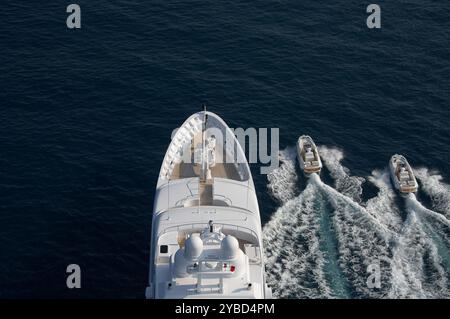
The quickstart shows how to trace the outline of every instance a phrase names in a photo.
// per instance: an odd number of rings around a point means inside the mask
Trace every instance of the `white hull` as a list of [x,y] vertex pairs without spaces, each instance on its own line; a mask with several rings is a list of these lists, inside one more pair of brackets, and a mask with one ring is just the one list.
[[[213,113],[204,111],[194,114],[178,129],[168,149],[162,165],[155,194],[152,233],[149,287],[146,291],[146,298],[270,298],[272,293],[266,285],[263,258],[261,222],[256,194],[250,170],[243,151],[235,136],[222,119]],[[238,155],[233,153],[235,142]]]
[[322,168],[322,164],[318,150],[314,142],[311,137],[306,135],[302,135],[297,142],[297,152],[299,163],[301,168],[305,174],[320,173]]
[[418,184],[415,177],[412,169],[405,157],[396,154],[391,157],[389,164],[390,174],[392,182],[395,188],[402,194],[415,193],[418,189]]

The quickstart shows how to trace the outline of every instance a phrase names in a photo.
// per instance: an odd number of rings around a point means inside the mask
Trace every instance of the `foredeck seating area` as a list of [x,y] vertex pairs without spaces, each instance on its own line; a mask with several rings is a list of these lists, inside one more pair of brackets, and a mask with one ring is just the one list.
[[[170,176],[170,180],[174,180],[184,178],[199,177],[201,172],[201,157],[202,133],[200,132],[195,134],[189,144],[184,147],[184,150],[190,152],[190,155],[186,156],[191,160],[182,160],[174,165],[172,172]],[[223,146],[218,144],[214,140],[214,145],[207,148],[209,155],[209,166],[211,173],[211,177],[225,178],[229,179],[238,180],[242,179],[236,167],[235,163],[224,163],[223,159],[224,157],[223,150]],[[209,139],[209,145],[213,144],[210,137]]]
[[[187,163],[181,162],[174,167],[170,180],[200,176],[200,165],[193,163]],[[241,178],[234,164],[235,163],[218,163],[213,167],[211,169],[211,173],[213,178],[215,177],[231,179],[236,180],[241,180]]]
[[[197,116],[192,118],[177,131],[174,136],[164,159],[160,174],[162,180],[173,180],[196,177],[207,178],[205,179],[221,178],[239,181],[244,181],[248,180],[250,172],[246,163],[234,163],[232,159],[238,156],[235,152],[242,152],[242,150],[237,151],[234,144],[238,142],[233,135],[228,135],[225,126],[218,120],[212,117],[207,120],[207,126],[205,130],[202,116]],[[207,176],[201,176],[202,164],[200,164],[205,157],[208,169]]]

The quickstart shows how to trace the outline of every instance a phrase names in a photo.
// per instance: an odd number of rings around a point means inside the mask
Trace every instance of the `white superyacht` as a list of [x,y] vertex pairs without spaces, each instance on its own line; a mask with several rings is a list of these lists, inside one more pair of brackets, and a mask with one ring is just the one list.
[[262,235],[259,209],[252,176],[242,148],[231,130],[219,116],[205,110],[189,117],[175,133],[169,146],[162,164],[155,194],[151,244],[149,284],[146,290],[146,298],[168,298],[173,299],[184,298],[271,298],[271,290],[267,287],[265,279],[262,244]]

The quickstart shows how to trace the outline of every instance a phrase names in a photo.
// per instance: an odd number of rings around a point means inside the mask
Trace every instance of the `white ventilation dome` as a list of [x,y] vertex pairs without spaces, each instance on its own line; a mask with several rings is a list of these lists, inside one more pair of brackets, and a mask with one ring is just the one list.
[[222,240],[221,245],[221,249],[223,258],[228,259],[234,259],[239,256],[238,255],[240,250],[238,240],[234,237],[230,235],[228,235]]
[[194,260],[199,258],[203,250],[203,242],[201,238],[199,236],[191,235],[185,242],[185,258],[188,260]]

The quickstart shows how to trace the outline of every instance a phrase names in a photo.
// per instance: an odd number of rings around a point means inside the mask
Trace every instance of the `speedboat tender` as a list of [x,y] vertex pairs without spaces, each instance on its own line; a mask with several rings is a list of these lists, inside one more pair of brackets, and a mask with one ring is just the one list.
[[412,169],[410,165],[404,156],[396,154],[392,156],[389,163],[391,178],[394,185],[397,190],[402,194],[413,193],[417,192],[418,188],[418,184],[415,177]]
[[297,150],[300,167],[306,174],[316,173],[320,173],[322,167],[322,163],[319,154],[318,150],[313,140],[310,136],[306,135],[302,135],[298,140],[297,145]]
[[233,132],[219,116],[205,110],[191,115],[174,134],[163,161],[156,187],[152,225],[149,284],[146,290],[146,297],[160,299],[199,298],[231,298],[236,299],[271,298],[271,291],[266,284],[263,253],[262,233],[259,208],[251,172],[244,153]]

